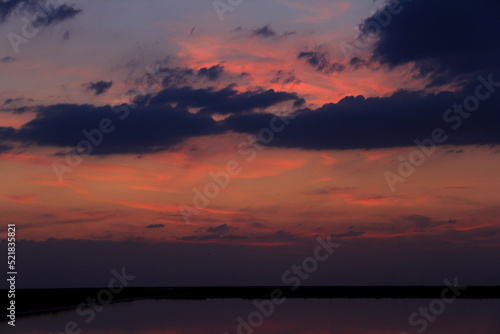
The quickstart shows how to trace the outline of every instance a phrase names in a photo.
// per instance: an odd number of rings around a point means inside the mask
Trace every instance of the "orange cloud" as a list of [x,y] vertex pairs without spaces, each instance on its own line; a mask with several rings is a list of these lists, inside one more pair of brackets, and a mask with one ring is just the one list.
[[39,155],[20,153],[22,154],[4,153],[0,155],[0,160],[10,161],[13,162],[30,163],[43,164],[50,165],[53,160],[51,158]]
[[71,180],[65,180],[61,182],[60,181],[38,180],[32,180],[34,181],[30,181],[30,183],[38,185],[54,187],[65,187],[71,190],[76,193],[81,194],[88,194],[88,190],[84,189],[84,184],[80,182]]
[[348,201],[352,204],[358,204],[366,206],[377,206],[392,205],[397,204],[400,200],[400,199],[394,196],[375,196],[371,197],[367,197],[358,199],[355,199]]
[[25,203],[34,203],[38,202],[37,196],[35,195],[23,195],[19,196],[0,196],[0,200],[1,199],[14,202]]

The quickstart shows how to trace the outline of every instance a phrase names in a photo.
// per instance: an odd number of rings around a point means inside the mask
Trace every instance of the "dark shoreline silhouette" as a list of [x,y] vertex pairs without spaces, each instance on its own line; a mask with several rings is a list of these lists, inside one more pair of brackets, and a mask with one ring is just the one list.
[[[471,286],[467,287],[427,286],[302,286],[293,291],[291,286],[239,287],[169,287],[147,288],[133,287],[125,288],[120,292],[112,295],[112,303],[118,303],[149,299],[195,300],[216,299],[270,299],[276,296],[276,290],[282,291],[278,295],[287,298],[328,298],[349,299],[356,298],[377,299],[400,298],[415,299],[420,298],[429,299],[442,298],[442,292],[446,289],[459,291],[458,299],[500,299],[500,286]],[[102,290],[107,290],[109,296],[109,288],[79,288],[75,289],[16,289],[16,316],[33,315],[64,310],[75,309],[82,303],[87,304],[87,298],[96,298]],[[1,321],[7,321],[6,313],[2,307]],[[0,290],[0,294],[7,296],[9,290]],[[447,298],[453,295],[452,291],[448,293]]]

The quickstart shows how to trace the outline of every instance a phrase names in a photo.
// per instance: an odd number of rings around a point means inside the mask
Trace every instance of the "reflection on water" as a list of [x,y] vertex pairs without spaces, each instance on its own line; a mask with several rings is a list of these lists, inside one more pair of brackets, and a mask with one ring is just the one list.
[[[333,333],[351,334],[370,333],[384,333],[399,334],[403,331],[410,333],[419,333],[417,329],[426,333],[455,334],[459,333],[494,334],[500,333],[500,300],[459,300],[446,306],[444,310],[437,310],[438,315],[428,314],[429,320],[419,315],[412,320],[419,325],[409,325],[409,316],[421,308],[428,308],[432,300],[418,299],[404,299],[380,300],[358,299],[353,300],[339,299],[292,299],[273,307],[262,301],[234,300],[179,301],[167,300],[151,300],[105,306],[101,312],[96,312],[93,321],[91,314],[79,315],[74,311],[69,311],[17,319],[15,329],[5,323],[0,323],[0,332],[4,333],[43,334],[82,333],[145,333],[149,334],[158,333],[246,333],[274,333],[316,333],[326,334]],[[260,312],[256,306],[255,302],[262,303]],[[424,321],[427,327],[424,331]]]

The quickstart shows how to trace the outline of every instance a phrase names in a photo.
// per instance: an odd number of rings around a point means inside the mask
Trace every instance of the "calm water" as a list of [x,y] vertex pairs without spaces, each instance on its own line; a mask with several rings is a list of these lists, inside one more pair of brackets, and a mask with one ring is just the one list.
[[[263,310],[270,316],[268,317],[257,311],[254,301],[238,300],[219,300],[197,301],[148,300],[105,306],[103,310],[95,313],[95,318],[87,324],[84,320],[90,320],[90,315],[80,316],[74,311],[17,319],[15,329],[5,323],[0,323],[0,333],[50,333],[55,334],[65,333],[65,325],[75,322],[67,328],[66,333],[113,333],[117,334],[126,333],[218,333],[222,334],[227,333],[274,333],[326,334],[335,333],[352,334],[369,333],[377,334],[388,333],[399,334],[403,331],[410,333],[433,333],[496,334],[500,333],[500,300],[458,300],[440,309],[438,303],[433,306],[438,315],[429,314],[433,321],[428,321],[421,315],[413,319],[418,325],[413,326],[409,324],[409,316],[421,308],[428,308],[432,300],[376,300],[360,299],[352,300],[330,299],[297,299],[285,301],[282,305],[276,305],[271,315],[269,306]],[[245,324],[238,329],[237,317],[245,320]]]

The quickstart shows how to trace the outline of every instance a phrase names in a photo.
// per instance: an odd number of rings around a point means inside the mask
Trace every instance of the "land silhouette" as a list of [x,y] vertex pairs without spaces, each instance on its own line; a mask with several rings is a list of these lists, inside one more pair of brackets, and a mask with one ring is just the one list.
[[[364,298],[375,299],[402,298],[415,299],[419,298],[428,299],[443,298],[443,289],[455,290],[458,294],[450,292],[447,298],[453,295],[458,299],[500,299],[500,286],[380,286],[302,286],[295,289],[289,286],[226,286],[224,287],[127,287],[113,294],[111,300],[102,293],[108,288],[43,289],[20,289],[16,291],[16,316],[23,316],[32,315],[65,310],[76,309],[83,304],[87,307],[92,307],[92,303],[103,305],[149,299],[194,300],[217,299],[269,299],[277,297],[282,298],[334,298],[341,299]],[[2,312],[2,321],[7,321],[7,313]],[[0,293],[6,295],[8,290],[0,290]]]

